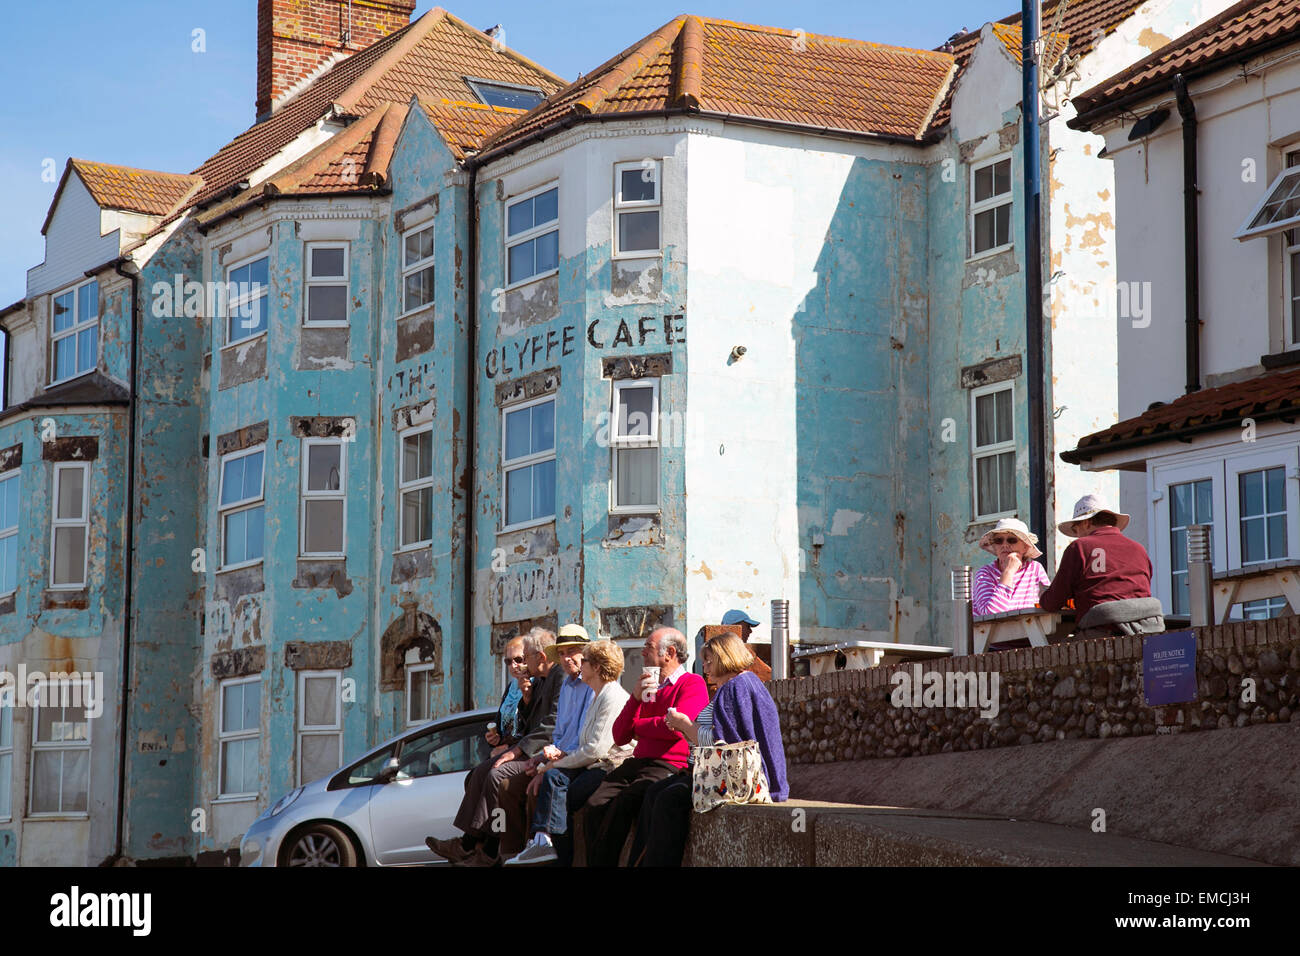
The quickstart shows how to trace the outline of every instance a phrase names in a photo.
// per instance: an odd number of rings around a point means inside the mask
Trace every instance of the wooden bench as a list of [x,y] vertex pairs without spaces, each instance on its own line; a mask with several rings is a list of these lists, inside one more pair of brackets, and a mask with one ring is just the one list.
[[[808,659],[811,677],[834,672],[838,669],[854,670],[870,668],[882,664],[888,664],[946,656],[951,656],[953,649],[946,647],[871,641],[848,641],[827,645],[801,645],[791,652],[791,659]],[[840,654],[846,659],[843,668],[836,667]]]
[[999,613],[973,616],[974,642],[973,653],[984,653],[989,645],[1027,639],[1031,646],[1047,646],[1061,629],[1066,616],[1060,612],[1045,611],[1039,608],[1013,610]]
[[1284,560],[1255,564],[1214,574],[1212,581],[1214,600],[1214,624],[1226,623],[1234,605],[1262,599],[1281,596],[1285,597],[1293,614],[1300,613],[1300,560]]

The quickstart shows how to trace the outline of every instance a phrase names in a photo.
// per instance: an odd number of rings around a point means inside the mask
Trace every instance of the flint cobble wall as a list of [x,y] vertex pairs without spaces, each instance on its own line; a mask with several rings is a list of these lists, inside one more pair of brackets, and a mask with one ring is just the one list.
[[[1141,637],[1090,640],[922,662],[922,672],[999,674],[998,714],[991,718],[979,717],[979,708],[893,706],[891,677],[900,670],[914,676],[916,664],[900,664],[771,682],[768,686],[779,711],[787,761],[800,764],[946,753],[1082,738],[1104,738],[1204,730],[1300,720],[1300,616],[1197,628],[1198,699],[1189,703],[1154,708],[1144,705],[1141,682]],[[1254,701],[1243,701],[1243,679],[1254,679]]]

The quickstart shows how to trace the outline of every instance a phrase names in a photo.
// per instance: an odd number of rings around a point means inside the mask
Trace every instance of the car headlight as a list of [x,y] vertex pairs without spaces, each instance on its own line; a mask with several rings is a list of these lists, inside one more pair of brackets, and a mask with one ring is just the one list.
[[269,810],[267,816],[272,818],[289,807],[304,791],[304,787],[298,787],[279,799]]

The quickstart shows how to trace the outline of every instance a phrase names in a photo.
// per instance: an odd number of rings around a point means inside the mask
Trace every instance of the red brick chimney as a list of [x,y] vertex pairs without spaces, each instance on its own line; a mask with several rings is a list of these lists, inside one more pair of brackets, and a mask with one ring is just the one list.
[[278,109],[281,97],[332,57],[352,54],[408,25],[416,0],[258,0],[257,119],[264,119]]

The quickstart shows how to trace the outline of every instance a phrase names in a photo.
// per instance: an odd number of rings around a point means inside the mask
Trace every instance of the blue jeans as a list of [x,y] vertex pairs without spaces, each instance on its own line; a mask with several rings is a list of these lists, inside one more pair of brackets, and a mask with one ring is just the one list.
[[546,771],[537,796],[535,810],[529,836],[544,831],[553,835],[566,833],[568,828],[568,793],[571,782],[586,771],[581,768],[551,768]]

